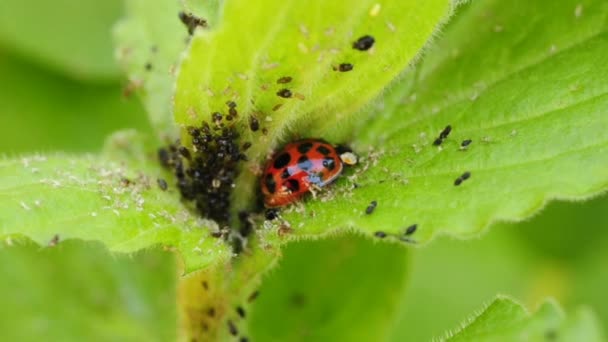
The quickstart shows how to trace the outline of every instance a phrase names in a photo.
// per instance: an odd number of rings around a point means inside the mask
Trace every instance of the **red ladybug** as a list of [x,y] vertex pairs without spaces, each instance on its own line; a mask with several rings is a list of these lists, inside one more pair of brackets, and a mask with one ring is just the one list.
[[274,154],[265,166],[261,181],[261,189],[264,196],[264,202],[267,207],[278,207],[287,205],[299,199],[314,187],[322,187],[334,181],[342,172],[344,163],[354,164],[352,153],[346,152],[341,157],[332,145],[321,139],[304,139],[287,144],[284,148]]

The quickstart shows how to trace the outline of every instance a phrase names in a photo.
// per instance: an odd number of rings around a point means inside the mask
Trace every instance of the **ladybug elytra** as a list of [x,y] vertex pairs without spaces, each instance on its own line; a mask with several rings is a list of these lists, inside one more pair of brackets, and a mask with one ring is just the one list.
[[[264,196],[264,202],[267,207],[278,207],[287,205],[299,199],[314,187],[322,187],[334,181],[342,172],[344,163],[334,146],[323,140],[317,139],[305,139],[289,143],[282,149],[274,154],[265,166],[261,181],[261,189]],[[349,158],[347,163],[351,164],[353,153],[347,152]]]

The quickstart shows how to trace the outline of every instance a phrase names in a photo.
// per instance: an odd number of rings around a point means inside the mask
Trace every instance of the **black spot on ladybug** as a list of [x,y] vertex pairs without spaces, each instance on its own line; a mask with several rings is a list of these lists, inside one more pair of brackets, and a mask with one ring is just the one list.
[[372,214],[374,211],[377,205],[377,201],[373,200],[373,202],[372,200],[366,209],[365,212],[368,215]]
[[308,153],[311,148],[312,148],[313,144],[310,142],[305,142],[301,144],[297,147],[298,152],[304,154]]
[[461,147],[466,147],[471,144],[472,140],[470,139],[465,139],[467,140],[463,140],[461,144]]
[[371,48],[375,42],[375,40],[372,36],[368,35],[367,35],[360,37],[357,41],[353,42],[352,47],[357,50],[364,51],[365,51]]
[[207,310],[207,315],[210,317],[214,317],[216,313],[215,308],[212,307]]
[[267,174],[265,178],[265,183],[267,188],[270,193],[274,193],[276,190],[276,183],[272,174]]
[[236,326],[232,320],[228,320],[227,323],[230,335],[237,336],[238,334],[238,330]]
[[144,64],[146,65],[144,66],[146,71],[151,71],[153,67],[151,63],[147,62],[149,63]]
[[251,130],[252,131],[254,132],[259,130],[259,122],[257,118],[253,116],[250,116],[249,119],[249,126]]
[[281,97],[284,98],[290,98],[292,96],[292,92],[288,89],[280,89],[276,94]]
[[236,309],[237,314],[242,318],[245,318],[246,317],[246,313],[243,307],[239,306],[237,306]]
[[279,169],[280,169],[288,165],[291,160],[291,157],[289,153],[284,153],[275,159],[275,160],[273,164],[274,168]]
[[278,216],[278,210],[274,208],[271,208],[266,210],[265,215],[266,220],[273,220],[277,218]]
[[353,70],[354,66],[352,64],[348,63],[341,63],[338,67],[338,71],[343,72],[347,72]]
[[322,145],[320,146],[318,146],[316,150],[320,153],[327,156],[328,155],[332,152],[326,147]]
[[325,157],[327,158],[324,158],[322,163],[324,167],[328,169],[330,171],[334,170],[335,166],[336,166],[335,161],[334,159],[330,157]]
[[286,179],[290,177],[291,175],[291,173],[290,173],[288,168],[285,168],[281,174],[281,178],[284,179]]
[[249,296],[247,301],[250,303],[254,301],[259,295],[259,291],[255,291]]
[[158,178],[157,181],[157,183],[160,189],[164,191],[167,190],[168,186],[167,182],[163,179],[162,178]]
[[307,156],[303,155],[298,159],[297,164],[298,162],[298,168],[302,170],[307,171],[311,169],[313,165],[312,164],[312,163],[308,158]]
[[287,188],[291,190],[292,192],[296,192],[299,191],[300,187],[299,181],[295,179],[288,179],[286,182],[286,184]]
[[375,236],[379,238],[384,238],[388,235],[385,232],[381,231],[377,231],[374,233],[374,237]]
[[408,236],[413,234],[417,229],[417,224],[414,224],[406,228],[404,235]]
[[204,289],[207,290],[209,289],[209,286],[207,281],[202,281],[201,284]]
[[189,35],[193,34],[195,29],[200,26],[204,28],[207,27],[207,22],[205,19],[198,17],[191,13],[186,13],[182,11],[183,12],[179,12],[178,16],[181,22],[187,27]]

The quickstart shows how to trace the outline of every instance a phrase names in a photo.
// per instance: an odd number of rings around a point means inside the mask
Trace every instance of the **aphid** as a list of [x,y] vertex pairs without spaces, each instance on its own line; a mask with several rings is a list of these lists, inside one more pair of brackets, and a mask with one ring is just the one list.
[[246,314],[246,313],[243,307],[239,306],[237,306],[236,309],[237,314],[242,318],[245,318]]
[[170,166],[171,159],[170,154],[168,150],[164,148],[160,148],[157,153],[160,164],[164,167],[167,168]]
[[280,90],[276,93],[279,96],[283,98],[290,98],[292,96],[292,92],[288,89],[285,88]]
[[189,160],[191,159],[191,155],[189,150],[185,147],[183,146],[181,146],[177,149],[181,156]]
[[214,122],[218,122],[222,120],[222,114],[218,112],[214,112],[213,114],[212,112],[212,118]]
[[332,145],[320,139],[305,139],[290,143],[274,154],[265,167],[261,180],[261,188],[265,204],[268,208],[283,206],[293,203],[315,187],[322,187],[334,181],[341,173],[343,169],[343,162]]
[[282,237],[283,236],[290,234],[293,232],[293,229],[287,225],[286,224],[282,224],[277,231],[278,236]]
[[203,27],[207,27],[207,22],[205,19],[198,17],[191,13],[186,13],[182,11],[183,12],[179,12],[178,16],[180,20],[187,28],[190,35],[194,33],[195,28],[199,26],[205,28]]
[[469,171],[465,172],[454,181],[454,185],[457,186],[461,184],[464,181],[470,178],[471,174],[472,173],[468,172]]
[[248,298],[248,302],[250,303],[254,301],[259,295],[259,290],[258,292],[257,290],[253,292]]
[[249,119],[249,126],[251,130],[252,131],[254,132],[259,130],[259,122],[257,118],[253,116],[250,116]]
[[277,81],[278,84],[286,84],[291,82],[292,81],[292,77],[289,76],[286,76],[279,78]]
[[125,177],[122,177],[120,181],[122,186],[125,187],[127,187],[132,184],[132,181]]
[[417,224],[412,224],[414,225],[409,226],[405,231],[404,235],[408,236],[413,234],[417,229]]
[[278,216],[278,210],[275,208],[270,208],[265,211],[265,216],[266,220],[273,220],[277,218]]
[[250,142],[245,142],[244,144],[243,142],[242,149],[244,151],[245,151],[251,147],[252,145],[252,143]]
[[384,238],[388,235],[385,232],[381,231],[377,231],[374,233],[374,237],[375,236],[379,238]]
[[470,139],[465,139],[467,140],[463,140],[461,144],[461,147],[466,147],[471,144],[472,140]]
[[370,49],[373,45],[375,41],[373,37],[369,35],[365,35],[365,36],[360,37],[357,41],[353,42],[352,47],[357,50],[364,51]]
[[438,138],[436,138],[433,144],[436,146],[438,146],[447,138],[451,131],[451,126],[449,125],[447,125],[440,133]]
[[451,131],[451,126],[449,125],[448,124],[440,134],[439,138],[444,139],[446,139],[450,133]]
[[338,69],[337,70],[341,72],[346,72],[350,71],[355,67],[352,64],[348,63],[341,63],[338,67]]
[[56,233],[50,241],[49,240],[48,247],[54,247],[59,243],[60,239],[59,235],[57,234]]
[[373,200],[368,206],[365,211],[366,214],[368,215],[372,214],[375,209],[377,205],[377,201]]
[[164,191],[167,190],[168,186],[167,182],[163,179],[162,178],[158,178],[157,181],[157,183],[160,189]]
[[238,330],[236,326],[232,320],[228,320],[227,323],[229,331],[231,335],[236,336],[238,335]]

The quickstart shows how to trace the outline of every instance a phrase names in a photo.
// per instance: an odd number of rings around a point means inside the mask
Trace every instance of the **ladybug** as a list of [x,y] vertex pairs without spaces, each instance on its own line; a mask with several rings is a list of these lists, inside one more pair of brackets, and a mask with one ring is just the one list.
[[352,152],[345,152],[341,156],[333,145],[321,139],[303,139],[288,144],[273,155],[266,165],[261,180],[261,188],[266,208],[278,207],[287,205],[296,201],[315,187],[322,187],[334,181],[341,173],[343,169],[343,164],[351,165],[355,163],[356,158]]

